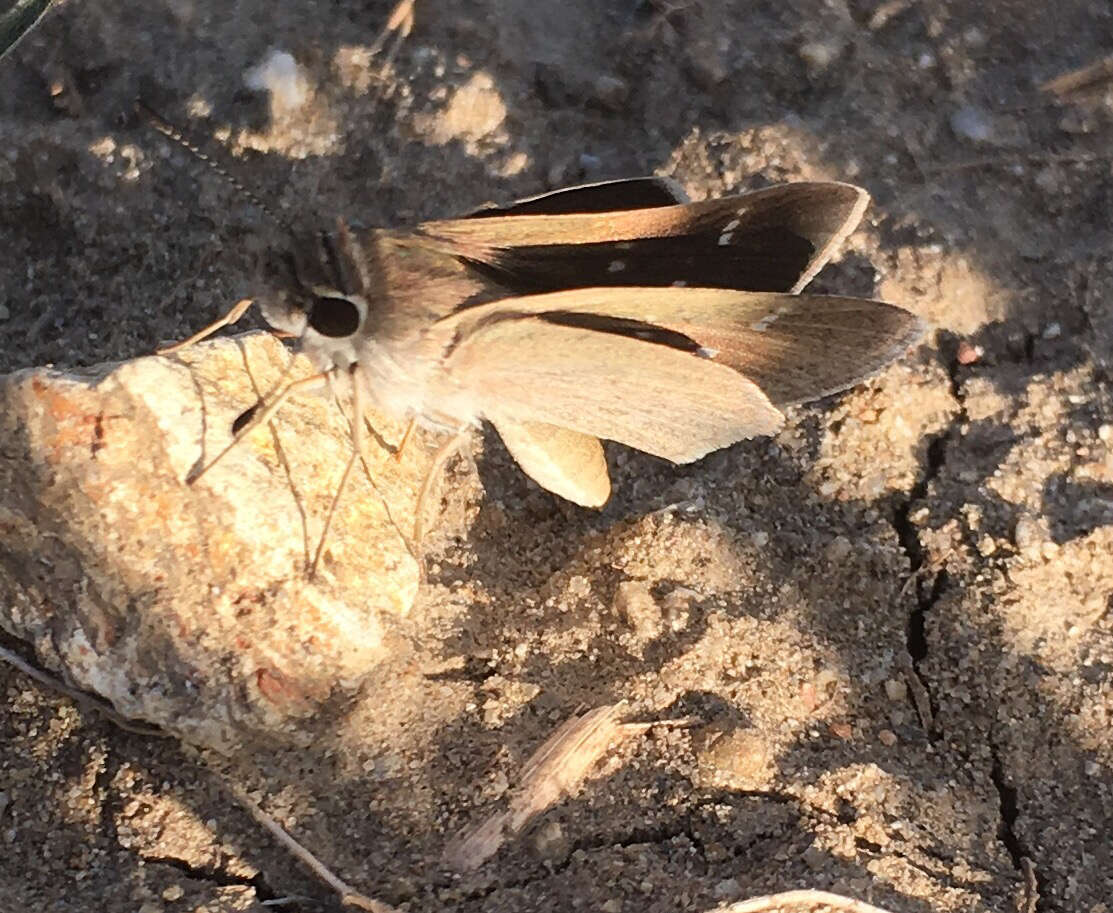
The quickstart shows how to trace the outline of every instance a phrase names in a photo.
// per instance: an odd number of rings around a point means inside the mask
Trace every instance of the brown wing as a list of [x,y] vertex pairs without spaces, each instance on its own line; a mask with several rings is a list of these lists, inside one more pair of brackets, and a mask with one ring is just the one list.
[[[669,286],[674,284],[756,291],[798,292],[808,283],[858,223],[868,203],[868,194],[859,187],[835,182],[803,182],[781,185],[742,195],[683,204],[647,206],[644,196],[633,195],[629,208],[604,210],[602,200],[613,204],[621,199],[614,183],[567,190],[573,204],[562,209],[560,191],[496,214],[480,212],[479,217],[423,223],[416,234],[461,259],[491,280],[514,292],[527,293],[605,286]],[[545,213],[546,202],[558,212]]]
[[666,177],[651,176],[591,183],[564,188],[515,201],[505,206],[487,206],[469,214],[467,219],[515,215],[551,215],[602,212],[648,208],[687,203],[688,199],[678,182]]
[[843,390],[865,379],[905,352],[923,334],[924,324],[911,312],[882,302],[833,296],[791,295],[694,288],[599,288],[513,298],[458,315],[461,326],[507,313],[532,314],[545,321],[655,343],[658,350],[677,350],[705,355],[715,364],[733,369],[755,383],[775,406],[781,408]]

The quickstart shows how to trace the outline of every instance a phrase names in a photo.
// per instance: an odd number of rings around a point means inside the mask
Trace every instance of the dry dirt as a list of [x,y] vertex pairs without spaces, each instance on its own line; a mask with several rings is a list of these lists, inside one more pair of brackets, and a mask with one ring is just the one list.
[[[723,901],[803,885],[840,890],[900,912],[1005,911],[1100,913],[1113,908],[1113,438],[1113,183],[1109,97],[1057,100],[1038,90],[1044,80],[1098,59],[1113,46],[1113,14],[1106,0],[901,3],[740,0],[475,0],[417,3],[417,24],[381,86],[367,53],[389,10],[384,0],[65,3],[0,66],[0,369],[132,358],[200,326],[249,291],[260,211],[137,120],[130,104],[140,94],[218,151],[228,168],[288,220],[344,217],[394,225],[586,180],[654,172],[673,175],[697,198],[789,179],[832,178],[861,182],[876,200],[864,226],[818,287],[887,298],[921,313],[935,328],[922,347],[864,389],[797,411],[779,438],[744,443],[684,469],[612,447],[616,496],[601,514],[571,508],[532,486],[491,439],[453,473],[426,592],[391,634],[396,649],[355,704],[308,750],[277,746],[222,762],[170,741],[130,734],[0,665],[0,909],[40,911],[239,911],[293,896],[285,910],[335,909],[335,898],[293,863],[219,786],[218,767],[360,889],[410,910],[706,910]],[[450,876],[437,861],[450,835],[497,809],[523,760],[570,713],[624,697],[639,717],[698,715],[702,724],[626,742],[586,788],[473,875]],[[305,78],[284,100],[248,88],[244,75],[276,47],[294,55]]]

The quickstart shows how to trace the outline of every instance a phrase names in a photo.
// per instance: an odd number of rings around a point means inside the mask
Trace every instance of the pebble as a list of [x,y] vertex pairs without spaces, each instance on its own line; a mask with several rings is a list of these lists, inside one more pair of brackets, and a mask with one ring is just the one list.
[[675,633],[685,630],[689,626],[691,615],[691,602],[700,595],[696,592],[686,587],[677,587],[662,598],[663,615],[669,629]]
[[617,587],[612,608],[640,640],[651,640],[661,632],[663,625],[663,615],[660,607],[650,592],[650,585],[645,581],[630,580],[621,582]]
[[976,106],[965,106],[952,113],[950,120],[950,127],[957,137],[977,143],[988,143],[993,141],[994,137],[993,127],[987,114]]
[[626,81],[614,76],[603,74],[596,79],[592,87],[594,98],[606,108],[616,111],[621,110],[627,101],[629,94],[629,86]]
[[831,541],[827,546],[825,550],[825,556],[830,564],[842,564],[848,558],[852,551],[852,546],[848,538],[840,535]]
[[570,844],[559,822],[555,821],[550,821],[541,826],[533,837],[534,846],[538,854],[542,859],[552,862],[562,861],[567,855]]
[[963,339],[959,344],[956,359],[959,364],[966,365],[977,363],[984,356],[984,348],[979,345],[974,345]]
[[812,73],[817,74],[824,72],[840,57],[846,45],[840,38],[829,37],[824,39],[804,42],[798,49],[798,55]]
[[803,854],[804,861],[808,867],[814,870],[822,869],[828,862],[830,858],[829,854],[818,848],[813,845],[808,847]]
[[730,878],[719,881],[714,887],[712,892],[714,897],[718,900],[732,900],[738,898],[741,894],[741,886],[737,879]]
[[897,735],[889,729],[884,729],[879,732],[878,737],[879,741],[886,747],[892,747],[896,745],[898,741]]
[[280,111],[292,111],[301,107],[308,99],[308,84],[305,75],[292,55],[285,51],[273,50],[258,64],[244,73],[244,82],[247,87],[256,91],[269,91],[273,105]]
[[163,900],[170,902],[174,902],[180,900],[184,895],[184,890],[180,885],[175,883],[170,885],[163,890],[161,895]]
[[1020,550],[1026,550],[1038,545],[1044,538],[1040,525],[1037,520],[1027,517],[1022,517],[1016,521],[1014,532],[1014,543]]
[[907,686],[903,681],[896,679],[890,679],[886,681],[884,686],[887,697],[892,701],[897,702],[902,702],[906,700],[907,696]]

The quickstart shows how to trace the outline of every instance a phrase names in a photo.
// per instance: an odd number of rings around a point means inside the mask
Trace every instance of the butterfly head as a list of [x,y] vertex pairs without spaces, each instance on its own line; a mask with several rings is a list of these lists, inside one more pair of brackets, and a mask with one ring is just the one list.
[[286,252],[268,252],[264,259],[265,285],[269,290],[259,298],[264,319],[275,329],[299,339],[303,351],[324,370],[333,367],[348,367],[358,361],[355,344],[366,326],[370,310],[364,291],[360,270],[350,255],[345,235],[321,233],[297,237]]

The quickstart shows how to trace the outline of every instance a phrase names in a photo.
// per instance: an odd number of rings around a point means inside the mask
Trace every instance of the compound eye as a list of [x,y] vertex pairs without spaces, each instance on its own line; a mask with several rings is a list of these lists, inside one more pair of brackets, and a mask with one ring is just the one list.
[[359,328],[361,316],[359,308],[352,302],[342,297],[318,296],[314,300],[308,316],[308,325],[321,335],[330,338],[343,338],[354,334]]

